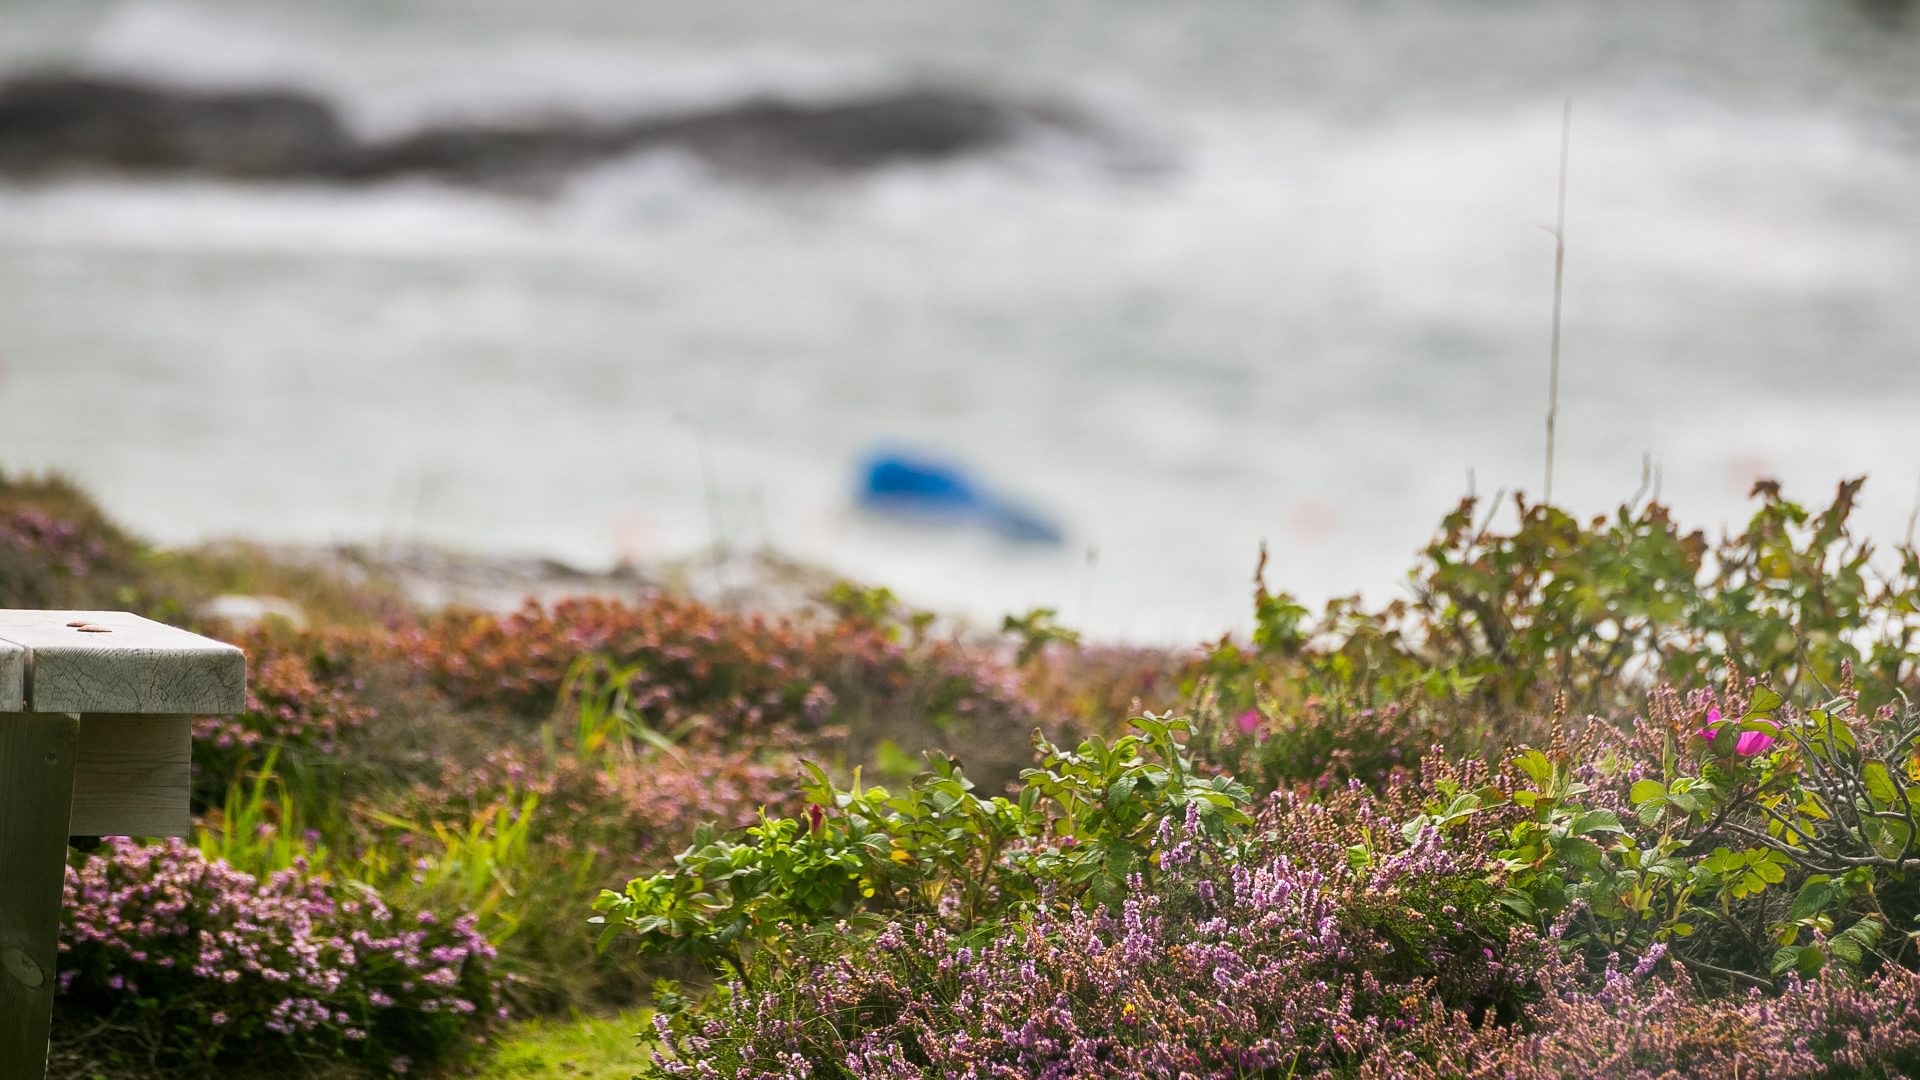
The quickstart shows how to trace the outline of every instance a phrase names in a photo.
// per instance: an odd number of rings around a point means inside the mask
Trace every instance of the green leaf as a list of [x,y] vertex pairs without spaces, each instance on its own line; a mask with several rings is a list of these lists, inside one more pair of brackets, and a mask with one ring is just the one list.
[[1829,949],[1835,957],[1854,967],[1859,966],[1867,953],[1878,944],[1885,927],[1876,919],[1867,916],[1830,939]]
[[1634,783],[1630,791],[1630,803],[1635,806],[1665,797],[1667,793],[1666,785],[1659,781],[1648,779]]
[[1826,757],[1832,758],[1838,751],[1856,749],[1857,742],[1851,728],[1839,714],[1817,710],[1809,715],[1809,722],[1806,736],[1809,742]]
[[1554,847],[1557,854],[1565,861],[1581,869],[1590,871],[1598,868],[1602,860],[1602,850],[1593,842],[1577,836],[1567,836],[1555,842]]
[[1537,784],[1545,785],[1552,775],[1552,765],[1550,759],[1538,749],[1531,749],[1515,758],[1515,765]]
[[1883,857],[1891,859],[1900,857],[1907,847],[1911,829],[1910,825],[1903,821],[1885,821],[1874,817],[1861,821],[1861,831],[1875,851]]
[[1626,833],[1614,811],[1603,809],[1595,809],[1581,813],[1574,818],[1570,830],[1574,835],[1586,835],[1596,833]]
[[1780,695],[1765,686],[1756,688],[1742,719],[1748,719],[1763,716],[1769,716],[1783,703]]
[[1825,875],[1816,875],[1809,878],[1796,895],[1788,914],[1788,920],[1795,922],[1812,917],[1825,909],[1835,896],[1836,889]]
[[1523,894],[1509,890],[1502,893],[1498,900],[1501,905],[1507,908],[1523,919],[1532,920],[1537,919],[1537,909],[1531,900]]
[[1873,801],[1876,809],[1886,810],[1898,801],[1899,793],[1887,767],[1879,761],[1869,761],[1862,767],[1862,775],[1868,794]]
[[1812,976],[1825,964],[1825,957],[1817,947],[1808,946],[1786,947],[1777,951],[1770,966],[1771,973],[1777,976],[1795,970],[1804,976]]

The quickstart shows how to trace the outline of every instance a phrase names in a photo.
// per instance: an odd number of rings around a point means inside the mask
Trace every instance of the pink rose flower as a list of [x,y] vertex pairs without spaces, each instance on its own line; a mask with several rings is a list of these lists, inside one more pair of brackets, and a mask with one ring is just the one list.
[[[1734,743],[1733,751],[1737,756],[1750,757],[1763,753],[1777,741],[1775,736],[1759,730],[1750,730],[1739,733]],[[1698,736],[1711,744],[1724,724],[1723,717],[1718,707],[1708,709],[1705,726],[1697,732]]]

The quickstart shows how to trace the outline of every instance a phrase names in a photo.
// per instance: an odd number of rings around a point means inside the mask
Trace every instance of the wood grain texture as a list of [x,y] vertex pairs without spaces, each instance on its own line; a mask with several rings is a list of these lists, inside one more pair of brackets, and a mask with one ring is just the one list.
[[25,648],[29,653],[25,681],[25,708],[32,712],[165,714],[170,715],[235,714],[245,709],[245,656],[236,647],[123,612],[0,610],[0,640]]
[[0,640],[0,713],[24,711],[24,680],[28,653],[24,647],[8,641]]
[[82,716],[73,783],[69,831],[72,835],[153,837],[186,836],[191,832],[191,719],[184,717],[152,717],[90,714]]
[[56,951],[68,831],[68,814],[80,724],[74,716],[18,713],[0,715],[0,1077],[39,1080],[44,1076],[51,1009],[56,985]]

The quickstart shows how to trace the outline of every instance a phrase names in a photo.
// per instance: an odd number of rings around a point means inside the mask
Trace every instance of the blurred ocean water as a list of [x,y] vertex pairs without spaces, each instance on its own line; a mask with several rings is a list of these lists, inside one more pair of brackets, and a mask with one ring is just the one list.
[[[171,542],[227,534],[297,540],[406,538],[604,563],[672,558],[714,542],[775,548],[892,587],[913,603],[986,617],[1045,604],[1098,636],[1186,642],[1244,623],[1257,544],[1271,545],[1270,582],[1316,598],[1358,590],[1385,598],[1439,517],[1464,491],[1540,490],[1560,103],[1575,101],[1556,502],[1595,513],[1634,493],[1648,457],[1684,521],[1737,521],[1752,479],[1774,474],[1811,502],[1844,475],[1871,473],[1862,516],[1878,536],[1906,532],[1920,460],[1920,26],[1839,2],[1572,3],[1118,0],[1038,6],[1012,0],[771,5],[741,0],[297,4],[11,0],[0,20],[0,76],[53,64],[195,85],[290,83],[327,95],[368,133],[444,118],[671,109],[774,91],[806,97],[924,80],[1077,103],[1153,147],[1165,169],[1116,173],[1074,147],[1041,145],[955,164],[887,170],[830,184],[765,187],[713,177],[692,161],[656,154],[588,170],[552,199],[514,198],[406,182],[359,190],[100,177],[0,186],[0,465],[65,469],[143,532]],[[1066,525],[1066,545],[1042,549],[874,522],[853,511],[854,465],[880,443],[942,453]]]

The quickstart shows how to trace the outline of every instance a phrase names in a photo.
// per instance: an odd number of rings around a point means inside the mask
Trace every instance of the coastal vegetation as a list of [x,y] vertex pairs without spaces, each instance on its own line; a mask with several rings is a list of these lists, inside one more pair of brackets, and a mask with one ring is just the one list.
[[[1811,509],[1762,482],[1745,526],[1711,538],[1644,497],[1590,520],[1546,504],[1461,501],[1422,550],[1396,599],[1337,598],[1316,612],[1254,572],[1252,632],[1181,650],[1084,644],[1042,611],[1009,618],[996,632],[956,632],[880,590],[841,583],[793,612],[732,612],[665,593],[635,603],[582,597],[502,612],[418,609],[393,590],[226,551],[157,552],[125,533],[64,482],[0,477],[0,606],[131,609],[242,644],[250,654],[248,711],[196,726],[196,835],[177,841],[108,840],[70,859],[55,1037],[56,1076],[366,1075],[533,1075],[607,1063],[610,1023],[653,1025],[613,1076],[1902,1076],[1920,1069],[1920,707],[1915,706],[1920,557],[1911,541],[1878,552],[1848,527],[1861,480]],[[289,596],[308,617],[233,626],[205,613],[214,592]]]

